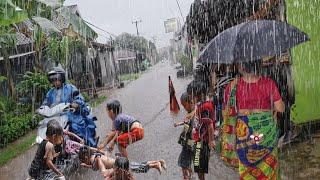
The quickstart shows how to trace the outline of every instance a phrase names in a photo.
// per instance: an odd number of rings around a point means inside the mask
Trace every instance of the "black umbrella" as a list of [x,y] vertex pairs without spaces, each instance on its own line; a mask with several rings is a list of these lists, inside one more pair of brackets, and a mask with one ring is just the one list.
[[244,62],[261,59],[262,57],[278,55],[296,45],[309,40],[309,36],[298,29],[287,23],[273,20],[259,20],[257,21],[252,21],[240,24],[223,31],[210,41],[206,47],[201,53],[198,62],[203,63],[218,63],[229,64],[239,62]]

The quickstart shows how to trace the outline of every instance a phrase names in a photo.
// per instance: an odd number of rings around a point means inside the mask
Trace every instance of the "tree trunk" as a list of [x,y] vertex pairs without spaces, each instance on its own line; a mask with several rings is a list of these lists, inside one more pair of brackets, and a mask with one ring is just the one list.
[[9,57],[8,50],[6,47],[6,45],[2,44],[1,47],[2,47],[1,49],[3,56],[3,57],[5,64],[5,68],[7,79],[7,84],[9,92],[9,96],[13,99],[16,99],[16,93],[15,91],[13,78],[11,73],[12,73],[11,65]]
[[41,62],[42,52],[41,52],[41,45],[39,45],[40,47],[38,47],[36,48],[36,52],[35,67],[35,72],[43,72],[43,68]]

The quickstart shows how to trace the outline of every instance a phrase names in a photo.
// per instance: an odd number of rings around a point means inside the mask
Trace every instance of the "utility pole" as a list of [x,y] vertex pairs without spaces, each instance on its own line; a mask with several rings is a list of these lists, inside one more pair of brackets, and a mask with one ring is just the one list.
[[139,25],[137,24],[142,22],[142,20],[138,20],[134,21],[131,23],[136,25],[137,36],[139,36],[138,26]]

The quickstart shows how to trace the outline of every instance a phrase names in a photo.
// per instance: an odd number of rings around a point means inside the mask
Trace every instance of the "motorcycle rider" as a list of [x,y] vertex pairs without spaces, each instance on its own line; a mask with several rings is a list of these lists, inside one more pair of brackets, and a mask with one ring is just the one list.
[[54,67],[48,74],[48,78],[53,87],[49,90],[41,106],[49,106],[50,108],[61,103],[70,103],[70,107],[76,110],[72,113],[68,113],[69,126],[69,130],[77,135],[81,138],[87,140],[88,145],[92,146],[96,146],[96,143],[94,141],[87,138],[84,136],[91,136],[89,135],[95,136],[94,133],[88,133],[87,128],[94,129],[90,132],[95,132],[96,126],[92,120],[89,120],[88,116],[90,113],[89,109],[88,109],[83,97],[75,86],[67,82],[66,81],[66,73],[64,69],[59,67]]
[[84,108],[83,110],[85,110],[85,104],[83,96],[79,94],[75,97],[73,97],[73,93],[79,90],[72,84],[66,82],[66,73],[64,69],[59,67],[54,67],[50,72],[49,70],[48,77],[49,81],[53,86],[47,93],[42,105],[52,107],[60,103],[73,103],[70,105],[74,108]]

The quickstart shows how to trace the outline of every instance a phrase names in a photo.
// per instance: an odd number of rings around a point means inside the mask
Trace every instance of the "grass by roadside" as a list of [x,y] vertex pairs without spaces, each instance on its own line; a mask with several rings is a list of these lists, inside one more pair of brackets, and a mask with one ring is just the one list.
[[120,75],[119,79],[121,80],[119,81],[130,81],[135,80],[139,78],[141,74],[139,73],[131,73],[133,74],[128,74]]
[[101,95],[103,96],[100,96],[97,98],[90,100],[90,103],[93,108],[96,107],[102,103],[107,99],[107,96]]
[[9,162],[12,159],[16,157],[21,154],[25,153],[32,145],[35,141],[36,137],[36,131],[33,131],[20,138],[16,141],[12,143],[11,143],[6,147],[2,149],[0,149],[0,166],[2,166]]

